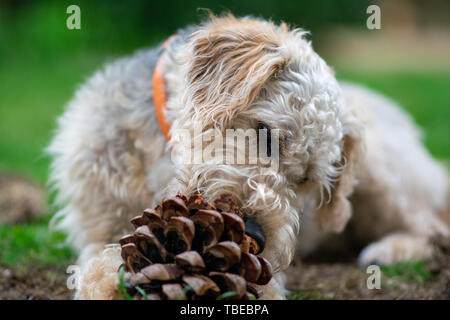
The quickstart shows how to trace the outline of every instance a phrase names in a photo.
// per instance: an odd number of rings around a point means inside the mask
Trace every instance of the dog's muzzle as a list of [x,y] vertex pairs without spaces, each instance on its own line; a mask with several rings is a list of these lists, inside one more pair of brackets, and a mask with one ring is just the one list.
[[254,217],[247,217],[245,220],[245,233],[252,238],[255,239],[258,244],[260,248],[258,254],[262,252],[264,250],[266,239],[265,235],[262,228],[259,223],[258,223]]

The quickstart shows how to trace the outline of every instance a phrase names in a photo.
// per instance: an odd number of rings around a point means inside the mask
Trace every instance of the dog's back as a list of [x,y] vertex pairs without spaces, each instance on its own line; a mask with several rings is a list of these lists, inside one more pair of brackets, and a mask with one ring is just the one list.
[[[383,170],[376,174],[388,174],[390,180],[396,179],[398,184],[406,191],[423,195],[423,200],[432,208],[437,211],[444,206],[447,195],[447,175],[445,169],[434,159],[423,145],[422,140],[422,132],[414,123],[411,117],[390,99],[363,87],[347,83],[342,83],[341,87],[346,100],[352,109],[360,109],[360,116],[364,122],[366,137],[365,149],[372,161],[367,169],[373,168],[377,170],[373,160],[380,160],[379,166],[383,166]],[[416,190],[412,188],[421,188]]]

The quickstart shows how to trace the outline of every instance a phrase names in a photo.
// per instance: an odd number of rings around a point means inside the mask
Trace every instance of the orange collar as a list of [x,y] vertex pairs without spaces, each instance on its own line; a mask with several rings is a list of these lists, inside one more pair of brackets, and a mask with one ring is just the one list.
[[[153,87],[153,97],[156,115],[161,130],[165,137],[166,141],[170,140],[169,130],[170,132],[170,124],[167,120],[165,115],[165,111],[167,106],[167,92],[166,85],[163,74],[163,60],[161,55],[156,65],[154,72],[152,81]],[[171,41],[173,39],[177,36],[173,35],[165,41],[160,48],[165,49]]]

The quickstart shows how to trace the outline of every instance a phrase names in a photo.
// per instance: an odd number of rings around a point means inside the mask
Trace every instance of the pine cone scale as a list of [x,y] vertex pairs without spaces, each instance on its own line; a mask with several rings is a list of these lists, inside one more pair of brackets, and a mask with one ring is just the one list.
[[253,299],[262,296],[260,290],[251,284],[266,284],[271,279],[272,269],[267,260],[256,255],[260,249],[256,241],[245,233],[245,225],[242,213],[229,195],[223,196],[212,204],[206,201],[202,194],[195,194],[188,199],[180,195],[166,200],[152,210],[147,208],[141,216],[134,217],[131,221],[135,228],[134,233],[123,237],[119,240],[122,250],[122,256],[126,272],[126,287],[129,294],[137,298],[142,298],[143,291],[148,299]]

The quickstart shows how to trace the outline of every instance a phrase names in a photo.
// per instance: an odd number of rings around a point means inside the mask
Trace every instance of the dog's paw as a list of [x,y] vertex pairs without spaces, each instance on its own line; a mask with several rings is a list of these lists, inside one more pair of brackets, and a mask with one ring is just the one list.
[[370,265],[385,265],[394,263],[395,250],[389,245],[383,242],[377,242],[369,245],[362,250],[359,256],[358,260],[358,264],[363,267]]
[[369,245],[363,249],[358,258],[358,264],[361,266],[365,266],[374,264],[379,265],[387,265],[406,260],[419,260],[429,258],[432,253],[432,249],[426,238],[408,234],[403,234],[399,233],[387,236],[376,242]]
[[118,285],[119,279],[118,272],[119,268],[122,263],[121,252],[120,246],[116,245],[111,245],[98,255],[90,259],[83,268],[80,280],[80,285],[75,294],[75,300],[112,300],[118,298]]

